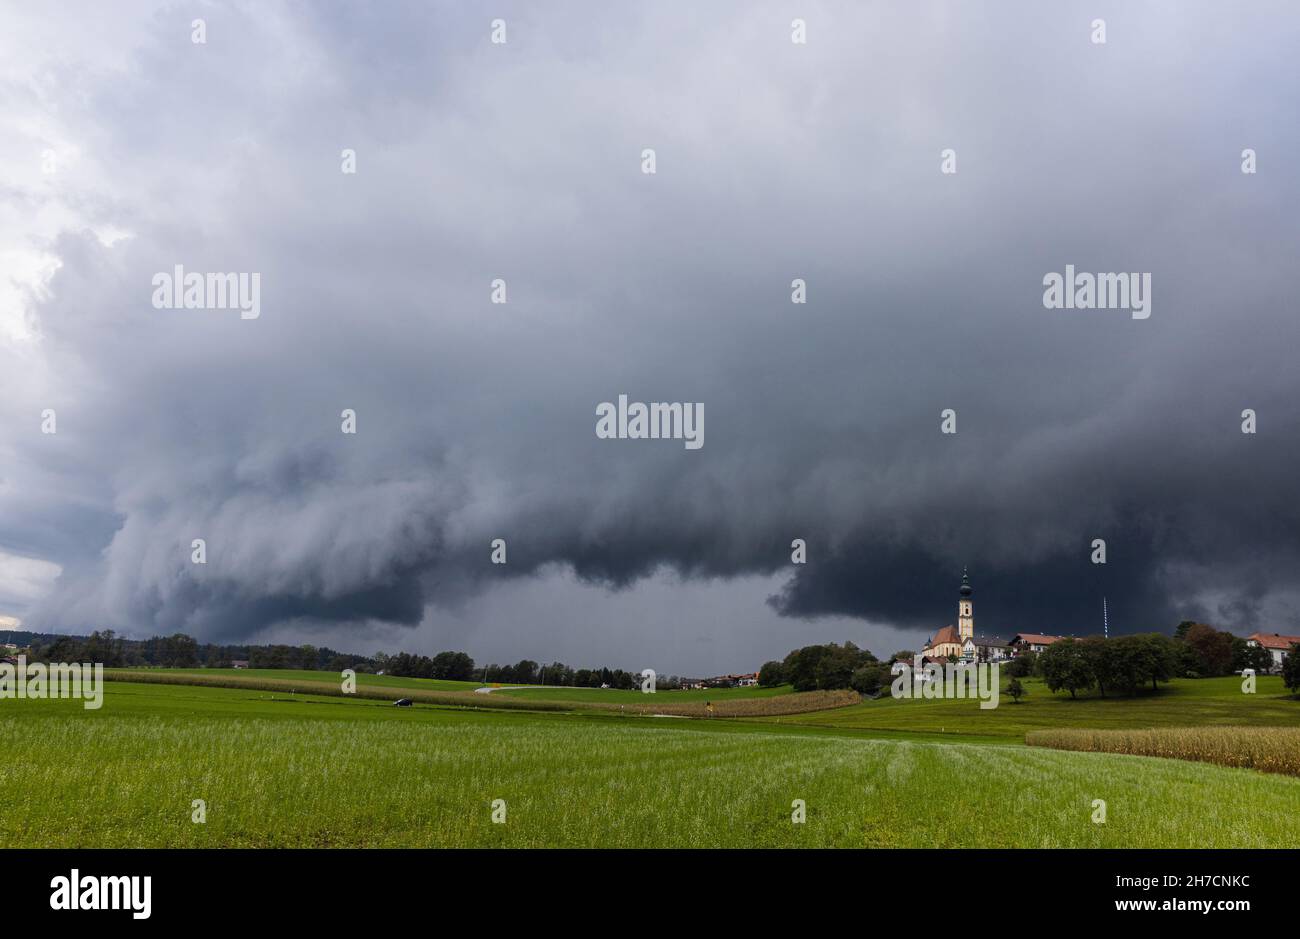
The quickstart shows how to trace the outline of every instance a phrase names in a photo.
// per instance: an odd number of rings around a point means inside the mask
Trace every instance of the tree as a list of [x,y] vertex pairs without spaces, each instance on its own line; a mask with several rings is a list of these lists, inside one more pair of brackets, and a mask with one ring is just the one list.
[[795,691],[828,690],[848,688],[854,672],[859,668],[877,662],[876,657],[868,651],[860,649],[850,641],[841,646],[834,643],[804,647],[791,651],[781,665],[785,680],[792,684]]
[[1124,671],[1122,663],[1122,649],[1115,642],[1101,636],[1089,636],[1079,643],[1101,696],[1105,698],[1107,687],[1113,689],[1124,684]]
[[1180,659],[1178,644],[1174,639],[1159,633],[1149,633],[1134,636],[1134,646],[1133,667],[1139,682],[1144,683],[1149,680],[1153,690],[1157,690],[1157,681],[1170,681],[1177,673]]
[[431,678],[446,680],[467,681],[473,678],[475,671],[473,659],[464,652],[457,652],[443,651],[434,656],[431,662]]
[[1075,698],[1078,691],[1085,690],[1092,686],[1095,681],[1086,651],[1077,640],[1066,638],[1049,645],[1041,654],[1039,660],[1046,683],[1050,690],[1054,692],[1064,689],[1070,692],[1071,698]]
[[1285,686],[1294,693],[1300,693],[1300,644],[1292,644],[1283,662],[1282,669],[1282,676]]
[[1206,676],[1221,676],[1231,673],[1233,661],[1232,634],[1217,630],[1207,624],[1193,623],[1185,631],[1183,640],[1190,651],[1199,675]]
[[320,657],[318,649],[314,646],[307,644],[303,644],[297,651],[298,668],[305,670],[314,670],[320,667]]
[[1127,635],[1110,640],[1113,657],[1110,662],[1109,683],[1114,690],[1129,695],[1135,694],[1142,686],[1147,679],[1141,667],[1144,645],[1143,636]]
[[859,650],[850,642],[843,647],[830,644],[820,659],[814,671],[817,689],[840,689],[850,687],[853,675],[862,664]]
[[1014,703],[1018,704],[1021,697],[1027,693],[1025,689],[1018,677],[1012,677],[1005,692],[1013,698]]
[[1268,650],[1258,644],[1252,645],[1240,637],[1233,637],[1233,654],[1232,669],[1236,671],[1253,670],[1258,674],[1270,672],[1273,664],[1271,655]]
[[862,666],[854,671],[850,680],[850,686],[853,690],[865,695],[875,695],[881,687],[890,683],[891,673],[889,666],[877,663]]
[[1029,677],[1034,673],[1037,657],[1036,653],[1025,651],[1003,664],[1003,669],[1010,677]]
[[789,680],[795,691],[807,691],[816,689],[816,677],[815,670],[821,656],[821,647],[805,647],[791,652],[786,658],[783,665]]
[[188,635],[177,633],[163,641],[165,659],[161,664],[169,667],[184,668],[195,667],[199,664],[197,653],[197,641]]
[[761,687],[773,687],[787,683],[787,676],[782,663],[778,661],[770,661],[763,664],[759,671],[758,682]]

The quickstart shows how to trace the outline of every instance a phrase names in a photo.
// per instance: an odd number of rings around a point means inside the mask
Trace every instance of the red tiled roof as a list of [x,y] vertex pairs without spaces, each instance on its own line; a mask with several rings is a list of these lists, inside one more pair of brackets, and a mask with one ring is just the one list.
[[1030,644],[1045,644],[1049,645],[1066,637],[1037,634],[1031,634],[1021,633],[1013,637],[1013,642],[1018,641]]
[[948,625],[938,631],[928,646],[932,648],[941,644],[950,643],[959,644],[962,640],[956,628],[952,625]]
[[1300,636],[1287,636],[1276,634],[1265,634],[1257,632],[1248,637],[1248,640],[1254,641],[1264,648],[1287,650],[1294,644],[1300,644]]

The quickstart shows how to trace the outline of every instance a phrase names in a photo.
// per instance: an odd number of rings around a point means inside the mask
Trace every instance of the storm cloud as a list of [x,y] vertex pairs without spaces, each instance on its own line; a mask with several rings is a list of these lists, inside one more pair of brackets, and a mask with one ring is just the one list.
[[[1300,573],[1297,181],[1297,10],[1279,2],[1231,12],[1211,4],[655,4],[501,4],[489,17],[462,4],[128,5],[53,13],[8,12],[0,104],[8,181],[0,192],[5,258],[0,565],[44,564],[46,580],[0,575],[0,608],[33,628],[189,631],[206,639],[322,635],[343,646],[420,627],[429,647],[558,649],[613,660],[633,649],[619,629],[574,643],[573,592],[647,624],[664,608],[663,577],[710,614],[692,630],[740,667],[861,623],[899,644],[949,622],[962,566],[972,569],[981,631],[1092,632],[1105,595],[1118,631],[1161,628],[1194,616],[1237,630],[1295,630]],[[704,403],[707,444],[596,438],[596,405],[618,398]],[[261,313],[153,308],[151,277],[180,263],[188,270],[260,272]],[[1080,271],[1152,273],[1151,318],[1116,310],[1044,309],[1043,277],[1071,265]],[[492,603],[489,647],[459,618]],[[785,636],[753,623],[773,615],[796,626]],[[807,540],[808,564],[790,565],[792,539]],[[493,538],[508,542],[507,565],[488,562]],[[790,42],[793,16],[807,20],[808,44]],[[358,434],[340,434],[342,409],[356,410]],[[1107,19],[1107,44],[1089,41],[1092,19]],[[207,541],[207,564],[189,563],[193,538]],[[494,278],[507,281],[508,304],[489,302]],[[492,17],[507,21],[508,42],[490,42]],[[792,279],[807,281],[807,304],[791,304]],[[192,17],[205,17],[207,43],[191,42]],[[1106,539],[1107,564],[1090,563],[1093,539]],[[1240,172],[1244,148],[1258,152],[1258,173]],[[1245,408],[1258,413],[1258,434],[1240,432]],[[940,434],[940,412],[951,408],[958,433]],[[340,172],[342,150],[356,150],[357,173]],[[57,412],[57,434],[41,434],[43,410]],[[956,174],[939,172],[944,149],[956,151]],[[656,174],[640,172],[645,147],[656,151]],[[703,659],[677,651],[682,672]]]

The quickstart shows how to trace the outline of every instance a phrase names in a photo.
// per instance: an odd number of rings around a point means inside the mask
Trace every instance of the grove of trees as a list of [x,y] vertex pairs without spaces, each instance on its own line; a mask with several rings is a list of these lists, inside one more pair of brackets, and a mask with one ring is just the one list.
[[1096,687],[1100,695],[1114,694],[1131,695],[1148,685],[1154,690],[1159,684],[1184,674],[1185,649],[1178,640],[1159,633],[1144,633],[1107,639],[1095,636],[1080,640],[1069,638],[1058,641],[1047,647],[1038,657],[1037,667],[1050,691],[1067,690],[1073,698],[1079,692]]
[[870,652],[847,641],[842,645],[834,643],[806,646],[791,651],[783,660],[766,662],[760,670],[758,681],[761,686],[770,687],[783,684],[791,684],[795,691],[828,690],[851,688],[865,694],[872,694],[889,681],[889,665],[881,662]]

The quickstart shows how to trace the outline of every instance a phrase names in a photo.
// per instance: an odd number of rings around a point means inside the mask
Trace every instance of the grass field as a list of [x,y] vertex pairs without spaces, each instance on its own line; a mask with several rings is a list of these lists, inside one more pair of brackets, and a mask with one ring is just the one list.
[[[578,702],[595,701],[641,705],[652,699],[639,690],[629,690],[549,686],[543,687],[531,686],[516,688],[504,688],[492,693],[529,700],[570,700]],[[777,687],[765,688],[754,686],[712,689],[658,690],[653,700],[671,702],[691,701],[696,702],[764,698],[793,693],[789,684]]]
[[338,675],[328,672],[210,669],[111,669],[104,676],[113,686],[125,682],[216,687],[288,694],[307,694],[393,701],[404,697],[423,704],[496,709],[565,711],[572,710],[604,710],[648,715],[661,714],[698,718],[791,715],[857,704],[860,696],[848,690],[794,693],[790,687],[770,689],[728,689],[733,693],[677,692],[647,693],[604,689],[568,689],[539,687],[489,688],[466,683],[376,676],[365,682],[359,674],[356,688],[346,693]]
[[[188,669],[108,669],[109,674],[138,675],[142,672],[163,676],[190,675],[243,681],[264,680],[339,685],[342,678],[335,672],[277,669],[241,669],[192,668]],[[640,690],[626,690],[537,685],[515,687],[508,684],[494,687],[492,694],[531,700],[595,701],[641,704],[650,699]],[[480,681],[454,681],[356,673],[358,687],[457,692],[470,692],[489,686]],[[703,701],[769,697],[793,692],[789,685],[770,688],[753,686],[702,690],[660,690],[664,701]]]
[[[872,728],[747,721],[663,719],[602,711],[534,712],[424,706],[400,710],[381,700],[214,687],[114,682],[97,712],[69,700],[4,702],[0,727],[13,757],[0,766],[0,802],[6,811],[0,846],[889,846],[1154,847],[1300,846],[1300,779],[1176,760],[1029,748],[1003,734],[1009,745],[918,739],[871,739]],[[1217,699],[1207,687],[1169,693],[1173,700]],[[793,799],[806,800],[807,824],[790,823]],[[1091,822],[1094,799],[1107,801],[1107,824]],[[491,803],[506,801],[506,824],[491,823]],[[206,824],[190,821],[195,798],[207,803]],[[1006,702],[994,714],[1029,709]],[[909,705],[877,701],[881,712]],[[858,708],[816,715],[820,721]]]
[[825,727],[913,735],[970,736],[1021,742],[1029,731],[1065,727],[1108,729],[1229,725],[1274,726],[1300,726],[1300,702],[1287,693],[1279,676],[1260,676],[1256,694],[1243,694],[1239,677],[1173,681],[1155,693],[1149,692],[1131,698],[1086,696],[1073,700],[1065,693],[1053,695],[1039,679],[1022,680],[1029,693],[1017,704],[1004,694],[997,708],[981,710],[973,700],[898,700],[889,696],[841,709],[778,719]]
[[[280,669],[238,669],[194,668],[190,669],[158,669],[145,671],[161,675],[191,675],[248,680],[259,679],[321,683],[327,683],[337,686],[341,683],[340,673],[334,672]],[[365,687],[438,691],[473,692],[476,688],[483,687],[483,683],[474,681],[455,681],[374,675],[365,673],[356,673],[358,687]],[[139,674],[140,669],[108,669],[109,674]]]

